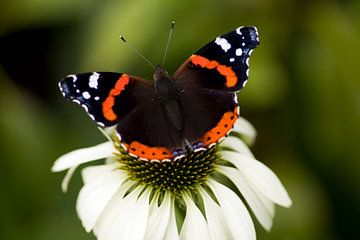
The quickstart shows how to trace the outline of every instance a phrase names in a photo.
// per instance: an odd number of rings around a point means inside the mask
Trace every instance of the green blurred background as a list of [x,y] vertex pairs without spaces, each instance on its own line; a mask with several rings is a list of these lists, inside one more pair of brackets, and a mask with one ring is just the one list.
[[171,19],[177,22],[166,67],[171,73],[192,53],[218,35],[242,25],[254,25],[258,27],[261,44],[252,55],[249,85],[239,95],[243,116],[252,122],[258,130],[258,138],[253,148],[255,155],[277,173],[293,198],[293,207],[289,209],[278,208],[272,232],[268,234],[257,225],[258,239],[360,239],[359,227],[360,223],[360,157],[359,153],[360,133],[360,46],[360,2],[355,0],[338,1],[312,0],[293,1],[281,0],[269,1],[265,0],[239,1],[234,0],[182,1],[151,0],[146,1],[79,0],[1,0],[0,5],[0,215],[0,239],[55,239],[95,239],[83,230],[75,212],[75,200],[82,183],[79,174],[75,175],[68,194],[61,194],[60,183],[64,174],[52,174],[50,170],[52,163],[58,156],[76,148],[89,146],[105,140],[82,109],[65,101],[59,93],[57,82],[67,74],[89,71],[114,71],[130,73],[151,78],[152,69],[119,41],[119,35],[123,35],[155,64],[161,61]]

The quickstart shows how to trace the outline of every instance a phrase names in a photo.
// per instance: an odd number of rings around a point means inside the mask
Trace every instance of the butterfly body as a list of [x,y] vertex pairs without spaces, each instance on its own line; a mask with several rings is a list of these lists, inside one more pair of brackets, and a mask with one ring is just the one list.
[[248,60],[252,51],[259,43],[256,28],[252,27],[241,27],[219,37],[206,45],[184,62],[172,77],[159,65],[155,66],[154,81],[148,81],[138,77],[120,73],[98,72],[71,75],[59,82],[59,87],[65,98],[69,99],[82,106],[93,120],[103,127],[116,125],[117,134],[122,146],[130,155],[144,160],[159,161],[175,160],[184,157],[186,147],[192,151],[201,151],[212,147],[228,135],[239,116],[236,92],[244,86],[248,77]]
[[156,99],[161,105],[167,120],[169,124],[177,130],[181,132],[182,126],[182,116],[180,108],[178,95],[179,95],[181,90],[178,87],[176,83],[169,75],[166,71],[162,69],[160,65],[156,65],[154,76],[154,84]]

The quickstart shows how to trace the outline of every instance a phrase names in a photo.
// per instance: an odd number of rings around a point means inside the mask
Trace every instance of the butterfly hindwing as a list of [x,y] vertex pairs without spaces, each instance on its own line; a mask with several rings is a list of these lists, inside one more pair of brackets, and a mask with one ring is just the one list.
[[233,126],[239,115],[239,111],[236,99],[236,95],[234,93],[217,91],[202,89],[187,89],[180,94],[179,100],[181,103],[183,110],[183,117],[184,127],[183,132],[189,142],[193,145],[193,149],[209,148],[221,140],[231,131]]
[[249,59],[253,49],[259,45],[259,41],[257,29],[254,27],[240,27],[235,30],[220,36],[203,47],[190,57],[178,70],[174,75],[174,79],[180,81],[195,81],[203,87],[208,88],[229,91],[238,91],[246,85],[249,73]]

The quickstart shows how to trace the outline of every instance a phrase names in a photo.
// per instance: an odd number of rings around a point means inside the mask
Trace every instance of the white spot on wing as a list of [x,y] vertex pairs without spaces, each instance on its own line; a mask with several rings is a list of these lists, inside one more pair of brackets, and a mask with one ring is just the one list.
[[234,94],[234,101],[237,105],[238,103],[237,96],[238,95]]
[[184,155],[180,155],[174,158],[174,162],[175,161],[184,157],[186,155],[182,154]]
[[89,94],[90,93],[86,91],[82,93],[82,96],[86,99],[88,99],[92,96]]
[[230,58],[229,60],[230,62],[234,62],[235,60],[235,58]]
[[116,136],[117,136],[119,141],[121,141],[122,137],[121,137],[120,133],[116,132]]
[[231,45],[225,38],[217,37],[215,41],[216,44],[219,45],[226,53],[231,47]]
[[241,48],[236,49],[236,53],[235,51],[236,56],[241,56],[243,52]]
[[208,150],[207,149],[203,147],[198,147],[200,148],[197,148],[192,151],[197,152]]
[[208,150],[209,149],[213,147],[217,144],[217,142],[216,143],[212,143],[208,146]]
[[[240,113],[240,106],[238,104],[237,109],[237,111],[239,114],[236,115],[239,116]],[[237,119],[234,124],[233,127],[235,124],[238,119]]]
[[74,79],[72,79],[73,83],[75,83],[77,79],[76,75],[72,74],[73,75],[69,75],[66,77],[72,78]]
[[98,85],[98,81],[100,74],[96,72],[95,72],[90,76],[89,81],[89,86],[90,88],[94,88],[97,89]]
[[241,87],[245,87],[248,81],[246,80],[243,82],[243,86]]
[[61,82],[59,82],[58,85],[59,88],[61,93],[63,96],[64,98],[66,96],[65,92],[64,92],[62,87],[61,86]]
[[94,99],[97,101],[100,99],[99,96],[95,96]]
[[136,158],[138,158],[138,156],[132,153],[128,153],[131,157]]
[[241,29],[244,27],[242,26],[238,28],[237,27],[236,32],[237,34],[242,35]]
[[88,112],[88,108],[85,104],[81,104],[81,108],[82,106],[83,108],[86,112]]
[[76,99],[71,100],[75,103],[80,104],[80,101]]
[[101,122],[97,122],[98,125],[102,127],[105,127],[105,124]]

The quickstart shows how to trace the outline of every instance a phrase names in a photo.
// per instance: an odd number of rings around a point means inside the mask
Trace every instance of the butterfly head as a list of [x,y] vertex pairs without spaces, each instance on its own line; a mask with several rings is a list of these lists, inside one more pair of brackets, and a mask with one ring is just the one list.
[[156,82],[161,81],[163,79],[170,79],[170,77],[167,71],[162,68],[159,64],[155,66],[155,71],[153,75],[153,77],[155,81]]
[[174,95],[175,88],[174,87],[174,83],[166,70],[163,69],[160,65],[156,65],[155,68],[155,73],[153,74],[155,89],[159,98],[165,101],[171,96]]

